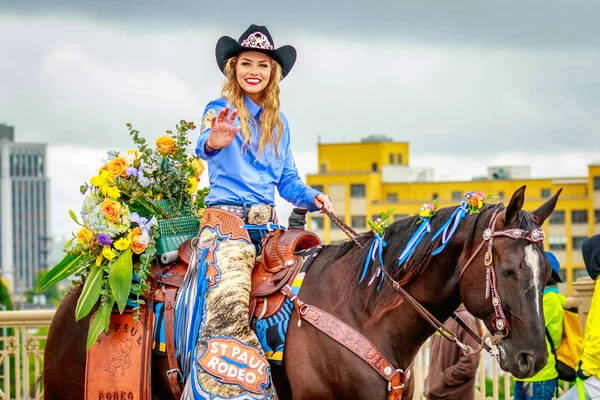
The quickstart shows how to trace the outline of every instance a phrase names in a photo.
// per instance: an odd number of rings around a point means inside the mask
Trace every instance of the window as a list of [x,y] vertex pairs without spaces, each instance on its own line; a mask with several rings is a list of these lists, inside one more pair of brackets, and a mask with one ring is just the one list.
[[325,174],[326,172],[326,164],[321,164],[320,167],[320,172],[321,174]]
[[566,236],[552,236],[549,238],[550,250],[565,250],[567,241]]
[[319,216],[314,216],[316,217],[311,217],[311,229],[314,230],[323,230],[324,228],[324,221],[323,217]]
[[600,224],[600,210],[594,210],[594,214],[595,224]]
[[500,198],[504,198],[505,196],[505,192],[503,191],[499,191],[498,193],[498,197]]
[[546,199],[551,197],[551,189],[541,189],[541,198]]
[[564,224],[565,215],[563,210],[556,210],[550,215],[549,224]]
[[350,188],[351,193],[351,197],[356,198],[364,198],[365,196],[365,185],[363,184],[352,184]]
[[356,229],[365,228],[366,226],[366,216],[352,216],[351,219],[351,227]]
[[389,164],[394,164],[394,154],[389,154]]
[[397,221],[398,221],[404,218],[408,217],[408,215],[406,214],[395,214],[394,217],[394,222]]
[[378,163],[372,163],[372,172],[377,172],[378,170]]
[[587,223],[588,221],[587,214],[587,210],[573,210],[572,213],[572,223],[574,224],[583,223]]
[[458,201],[462,200],[463,196],[461,191],[453,191],[452,194],[452,200],[457,201]]
[[397,202],[398,200],[398,198],[397,193],[388,193],[387,196],[387,201],[390,202]]
[[573,236],[572,238],[573,250],[581,250],[583,241],[588,237],[582,236]]
[[594,179],[594,190],[596,191],[600,190],[600,177],[596,177],[592,178]]
[[403,164],[403,158],[402,154],[397,154],[397,164]]
[[312,185],[311,187],[315,190],[322,193],[323,191],[323,185]]
[[433,193],[432,196],[433,200],[439,199],[439,194],[437,193]]

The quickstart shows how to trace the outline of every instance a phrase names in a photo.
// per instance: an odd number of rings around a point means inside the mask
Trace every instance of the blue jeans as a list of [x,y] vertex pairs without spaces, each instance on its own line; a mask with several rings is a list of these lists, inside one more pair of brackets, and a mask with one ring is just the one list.
[[256,252],[257,256],[261,254],[262,250],[262,244],[261,242],[263,238],[267,235],[268,231],[265,229],[249,229],[248,232],[253,245],[254,245]]
[[[514,388],[514,400],[552,400],[552,399],[556,392],[558,382],[556,378],[550,380],[535,382],[529,382],[515,381]],[[527,390],[527,386],[531,385],[532,387]]]

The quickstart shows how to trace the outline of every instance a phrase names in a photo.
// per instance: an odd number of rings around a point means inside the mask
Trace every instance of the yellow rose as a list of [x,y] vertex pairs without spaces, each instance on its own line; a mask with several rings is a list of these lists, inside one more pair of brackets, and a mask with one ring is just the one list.
[[89,245],[92,241],[94,237],[94,233],[90,230],[85,227],[82,227],[80,231],[78,232],[77,237],[77,242],[83,245]]
[[156,147],[158,151],[162,154],[168,155],[173,153],[176,143],[174,139],[168,136],[162,136],[156,139]]
[[100,205],[104,218],[110,222],[115,223],[120,220],[121,216],[121,205],[117,202],[109,199],[105,199]]
[[129,166],[127,160],[123,157],[118,157],[111,160],[106,164],[107,170],[111,177],[114,178],[118,176],[126,177],[126,170]]
[[148,246],[144,244],[139,243],[139,238],[142,234],[141,228],[137,227],[136,228],[130,231],[128,236],[128,240],[131,242],[131,246],[132,250],[135,254],[140,254],[144,252]]
[[102,255],[109,261],[116,257],[116,253],[114,252],[110,246],[104,246],[102,251]]
[[126,238],[121,238],[114,243],[114,248],[120,251],[124,251],[125,250],[130,246],[131,242]]
[[428,218],[430,215],[430,211],[428,210],[423,210],[420,212],[420,216],[426,218]]
[[193,170],[196,177],[200,177],[203,172],[205,169],[205,167],[203,163],[200,159],[194,159],[191,164],[191,166]]

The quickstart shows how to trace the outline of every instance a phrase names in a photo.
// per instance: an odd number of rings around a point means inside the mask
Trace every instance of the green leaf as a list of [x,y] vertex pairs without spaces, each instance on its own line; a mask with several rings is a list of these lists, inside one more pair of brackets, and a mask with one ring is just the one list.
[[42,291],[49,286],[57,283],[67,278],[75,272],[80,266],[79,262],[83,255],[66,254],[64,258],[54,267],[49,271],[44,276],[40,281],[36,290],[36,294]]
[[87,341],[86,346],[86,351],[93,346],[100,334],[108,329],[110,322],[111,311],[114,305],[115,301],[113,297],[110,301],[101,304],[97,312],[94,317],[88,333]]
[[69,214],[72,220],[76,223],[81,226],[83,226],[82,224],[78,222],[76,214],[71,210],[69,210]]
[[68,249],[72,244],[74,239],[73,238],[68,241],[66,243],[64,247],[64,249]]
[[76,315],[76,321],[78,321],[89,314],[89,313],[98,300],[102,287],[104,272],[103,267],[93,267],[91,271],[87,276],[84,286],[75,311]]
[[130,292],[132,284],[132,277],[133,265],[131,248],[123,251],[117,260],[112,265],[109,274],[109,278],[108,278],[110,287],[115,298],[120,312],[122,313],[125,308],[128,296]]

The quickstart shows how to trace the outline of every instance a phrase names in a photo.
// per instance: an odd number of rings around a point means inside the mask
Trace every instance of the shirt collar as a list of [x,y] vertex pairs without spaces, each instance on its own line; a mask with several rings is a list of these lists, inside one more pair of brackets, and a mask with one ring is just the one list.
[[558,294],[559,294],[559,292],[558,287],[553,285],[554,286],[549,286],[544,290],[543,294],[549,293],[552,292]]
[[246,107],[249,113],[256,119],[257,119],[259,115],[262,110],[262,108],[251,100],[248,96],[244,96],[244,99]]

